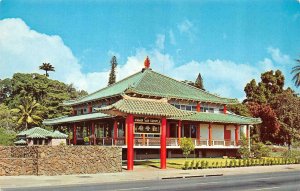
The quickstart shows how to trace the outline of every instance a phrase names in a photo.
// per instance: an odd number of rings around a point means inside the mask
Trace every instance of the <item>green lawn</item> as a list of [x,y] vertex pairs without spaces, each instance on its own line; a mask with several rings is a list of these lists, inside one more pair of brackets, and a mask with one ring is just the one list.
[[[222,162],[222,166],[225,166],[226,159],[229,164],[230,160],[235,160],[233,159],[213,158],[195,158],[197,159],[192,158],[188,158],[187,161],[191,162],[192,161],[194,160],[195,162],[198,161],[208,161],[210,166],[213,162],[214,163],[218,162],[219,166]],[[171,168],[180,169],[182,168],[186,160],[187,159],[183,158],[175,158],[173,159],[167,159],[167,168]],[[151,167],[160,168],[160,159],[150,159],[147,161],[137,161],[136,160],[135,165],[142,165],[147,167]]]

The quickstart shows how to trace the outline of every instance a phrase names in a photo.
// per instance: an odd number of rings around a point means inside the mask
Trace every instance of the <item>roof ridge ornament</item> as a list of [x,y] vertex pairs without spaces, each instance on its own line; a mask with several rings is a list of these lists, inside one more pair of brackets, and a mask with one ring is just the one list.
[[146,66],[143,68],[148,69],[150,68],[150,60],[148,56],[147,56],[144,62],[144,66]]

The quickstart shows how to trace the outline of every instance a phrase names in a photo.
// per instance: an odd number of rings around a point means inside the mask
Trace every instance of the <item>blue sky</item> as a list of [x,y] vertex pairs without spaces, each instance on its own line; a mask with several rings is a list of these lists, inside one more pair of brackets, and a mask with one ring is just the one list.
[[295,63],[295,59],[300,57],[300,4],[298,0],[232,1],[104,1],[57,1],[32,1],[0,0],[0,53],[4,58],[0,59],[0,78],[10,77],[14,72],[38,72],[38,65],[45,61],[50,62],[56,67],[57,71],[50,77],[70,83],[74,83],[77,87],[92,92],[106,85],[110,59],[112,55],[117,55],[119,65],[118,72],[118,80],[141,69],[143,61],[146,55],[150,56],[152,68],[160,72],[180,80],[194,80],[200,71],[204,79],[204,84],[209,91],[224,96],[242,99],[244,95],[243,91],[245,84],[254,78],[258,80],[261,73],[270,69],[281,69],[286,76],[286,84],[299,92],[293,85],[289,72]]

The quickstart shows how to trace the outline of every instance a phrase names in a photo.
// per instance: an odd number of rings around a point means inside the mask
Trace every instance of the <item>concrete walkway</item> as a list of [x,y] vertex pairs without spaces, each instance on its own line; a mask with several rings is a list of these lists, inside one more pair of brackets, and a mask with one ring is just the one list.
[[193,176],[202,176],[221,175],[225,176],[230,175],[246,174],[255,173],[279,172],[300,171],[300,164],[295,164],[293,165],[285,165],[263,166],[232,168],[211,169],[195,170],[182,170],[172,169],[162,170],[150,167],[139,166],[135,166],[134,171],[129,171],[123,170],[123,172],[117,173],[90,174],[80,175],[72,175],[50,176],[12,176],[0,177],[0,191],[2,187],[3,188],[30,187],[56,186],[63,185],[86,184],[106,183],[113,182],[127,181],[150,180],[159,180],[167,178],[187,178]]

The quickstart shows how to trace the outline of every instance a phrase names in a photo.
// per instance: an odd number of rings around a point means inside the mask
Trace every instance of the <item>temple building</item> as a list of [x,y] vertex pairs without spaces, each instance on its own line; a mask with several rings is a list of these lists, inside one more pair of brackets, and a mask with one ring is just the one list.
[[63,117],[45,120],[43,123],[56,128],[66,128],[71,134],[71,143],[74,145],[80,145],[84,144],[84,140],[88,140],[90,145],[121,146],[123,149],[123,158],[127,160],[127,169],[132,171],[134,159],[157,158],[161,157],[161,169],[166,168],[166,158],[182,157],[182,152],[179,145],[181,137],[188,137],[192,139],[195,146],[195,151],[191,154],[198,157],[236,156],[242,134],[246,136],[249,141],[251,125],[262,123],[260,119],[241,116],[233,113],[227,110],[227,105],[239,103],[236,99],[230,99],[221,97],[207,92],[182,82],[176,80],[156,72],[150,68],[150,62],[147,56],[144,64],[145,66],[142,70],[124,79],[93,93],[75,100],[71,100],[63,103],[65,106],[69,106],[73,108],[72,115]]

